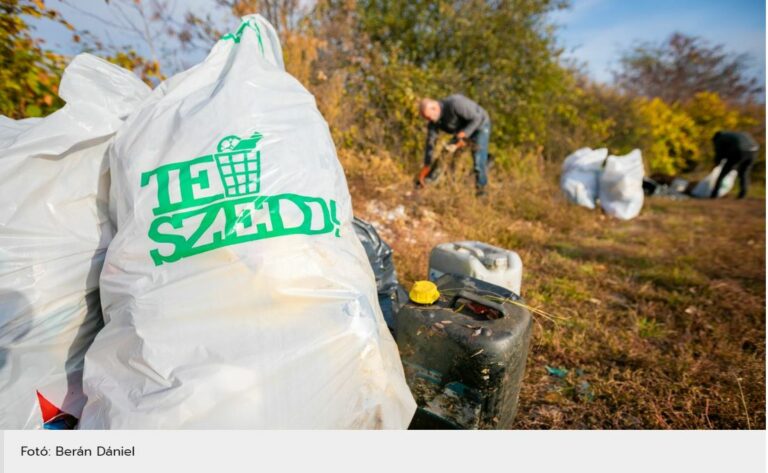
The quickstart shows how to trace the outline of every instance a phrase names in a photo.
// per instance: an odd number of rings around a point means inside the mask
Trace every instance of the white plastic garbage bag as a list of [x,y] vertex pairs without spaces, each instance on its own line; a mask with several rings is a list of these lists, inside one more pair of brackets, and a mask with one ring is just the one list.
[[625,156],[609,156],[606,161],[605,167],[599,179],[599,197],[601,206],[608,215],[624,220],[632,219],[640,213],[644,202],[644,194],[642,186],[644,174],[644,167],[640,150],[636,149]]
[[[710,198],[715,185],[725,163],[721,163],[714,168],[707,176],[696,184],[691,192],[691,196],[698,198]],[[732,170],[722,180],[716,197],[722,197],[728,194],[734,187],[738,174],[737,170]]]
[[574,152],[564,160],[562,167],[560,186],[567,199],[573,203],[592,209],[595,208],[598,195],[598,183],[603,164],[609,151],[605,148],[593,150],[591,148],[585,147]]
[[0,302],[0,429],[32,428],[53,427],[71,427],[73,419],[79,417],[85,401],[81,384],[84,352],[102,324],[98,290],[98,279],[107,245],[112,236],[107,203],[109,180],[106,156],[108,142],[128,114],[151,90],[130,72],[88,54],[76,56],[65,71],[58,91],[67,105],[47,117],[18,120],[0,117]]
[[378,306],[375,280],[364,251],[354,232],[349,191],[329,131],[310,94],[283,69],[279,42],[273,28],[260,15],[246,16],[238,30],[221,38],[203,63],[163,83],[119,132],[109,153],[112,170],[111,209],[118,230],[109,248],[101,278],[101,291],[106,323],[86,355],[84,386],[88,398],[80,428],[406,428],[416,408],[405,381],[397,350]]
[[43,118],[31,118],[16,120],[0,115],[0,150],[5,150],[11,146],[18,136],[40,122]]

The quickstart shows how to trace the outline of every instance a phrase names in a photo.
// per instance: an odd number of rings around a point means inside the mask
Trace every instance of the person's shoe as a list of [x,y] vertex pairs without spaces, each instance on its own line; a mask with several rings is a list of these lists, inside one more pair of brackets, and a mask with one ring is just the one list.
[[476,197],[480,197],[485,196],[487,195],[487,191],[485,187],[478,187],[476,190]]

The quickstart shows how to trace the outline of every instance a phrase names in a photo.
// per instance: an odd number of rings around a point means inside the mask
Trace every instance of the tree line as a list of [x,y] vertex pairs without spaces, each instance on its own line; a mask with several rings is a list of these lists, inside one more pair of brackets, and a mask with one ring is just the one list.
[[[332,128],[337,145],[347,150],[386,155],[408,170],[417,167],[424,145],[424,124],[417,114],[416,101],[423,96],[441,97],[459,91],[486,107],[492,118],[492,152],[501,166],[513,166],[522,155],[555,162],[581,146],[608,147],[614,154],[640,148],[651,173],[674,174],[693,170],[703,163],[710,164],[712,156],[711,136],[719,129],[749,130],[763,145],[765,118],[761,87],[748,72],[749,57],[730,53],[700,38],[676,33],[655,43],[639,43],[623,53],[612,84],[595,83],[584,73],[583,66],[566,61],[549,14],[568,5],[560,0],[319,0],[309,5],[297,0],[216,0],[215,7],[205,12],[188,11],[181,17],[165,0],[112,0],[107,3],[111,17],[101,19],[134,34],[147,53],[140,54],[136,45],[109,44],[86,30],[79,30],[42,0],[6,0],[0,8],[0,46],[3,64],[0,70],[0,113],[15,118],[46,115],[62,105],[55,88],[67,58],[48,50],[31,27],[31,19],[47,18],[70,29],[73,43],[134,71],[151,84],[190,65],[183,62],[189,51],[205,51],[245,13],[260,12],[275,26],[281,37],[287,69],[316,96],[318,105]],[[73,9],[82,8],[73,2],[62,1]]]

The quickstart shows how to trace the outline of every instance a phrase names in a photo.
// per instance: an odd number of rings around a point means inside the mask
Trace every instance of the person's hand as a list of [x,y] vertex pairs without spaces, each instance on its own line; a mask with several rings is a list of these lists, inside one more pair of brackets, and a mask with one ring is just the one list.
[[456,134],[452,143],[451,142],[452,148],[448,151],[454,152],[466,146],[467,142],[466,141],[466,135],[462,130]]

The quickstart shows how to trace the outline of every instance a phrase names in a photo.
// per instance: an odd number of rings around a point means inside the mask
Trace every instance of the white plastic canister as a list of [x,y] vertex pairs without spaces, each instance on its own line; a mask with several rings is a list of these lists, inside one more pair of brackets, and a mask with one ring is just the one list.
[[506,288],[519,295],[521,290],[523,267],[522,261],[518,254],[513,251],[497,247],[477,241],[463,241],[440,244],[433,248],[430,254],[429,267],[429,279],[434,281],[445,273],[450,273],[468,276]]

